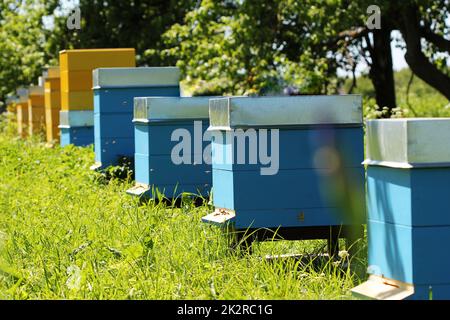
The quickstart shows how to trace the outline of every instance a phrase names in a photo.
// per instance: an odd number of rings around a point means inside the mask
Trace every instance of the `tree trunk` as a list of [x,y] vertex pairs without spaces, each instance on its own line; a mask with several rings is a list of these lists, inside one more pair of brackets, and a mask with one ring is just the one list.
[[[432,64],[422,51],[421,36],[420,22],[418,10],[416,6],[408,6],[402,11],[401,18],[400,30],[405,41],[407,53],[406,51],[405,59],[413,72],[421,79],[441,93],[450,101],[450,77],[441,72],[436,66]],[[428,34],[429,40],[437,41],[436,37],[433,37]],[[445,42],[440,41],[441,47],[445,46]]]
[[[391,47],[391,28],[383,28],[378,30],[373,30],[373,45],[370,50],[372,63],[371,64],[369,75],[372,81],[375,91],[376,97],[376,101],[380,109],[387,107],[390,111],[394,108],[396,108],[396,96]],[[390,113],[385,116],[390,116]]]

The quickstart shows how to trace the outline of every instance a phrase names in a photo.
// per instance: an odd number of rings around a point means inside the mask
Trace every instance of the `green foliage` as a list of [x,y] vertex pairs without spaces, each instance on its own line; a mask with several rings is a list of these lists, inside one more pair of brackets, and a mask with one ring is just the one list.
[[[282,87],[289,85],[298,86],[300,93],[317,94],[338,93],[343,80],[336,75],[339,68],[348,72],[353,72],[358,63],[365,62],[371,66],[373,55],[383,55],[383,51],[375,53],[370,46],[372,31],[365,28],[368,17],[367,8],[372,5],[380,6],[382,17],[382,27],[391,30],[399,29],[402,23],[398,21],[398,13],[411,4],[417,4],[421,22],[434,33],[441,36],[448,34],[449,28],[444,22],[449,13],[448,1],[435,0],[419,1],[408,1],[366,0],[352,1],[340,0],[328,1],[308,0],[304,1],[284,0],[275,0],[262,3],[258,1],[218,1],[204,0],[199,7],[187,14],[183,24],[174,26],[163,36],[169,49],[162,51],[163,55],[171,56],[178,59],[178,63],[186,77],[186,84],[195,95],[214,94],[267,94],[279,92]],[[449,70],[446,64],[446,59],[435,45],[427,43],[425,52],[430,61],[443,72],[448,74]],[[389,111],[399,117],[405,109],[401,106],[395,110]],[[385,112],[377,109],[377,114]]]
[[[176,24],[163,36],[169,49],[162,51],[163,56],[178,58],[178,65],[187,77],[186,85],[191,86],[196,95],[229,93],[227,94],[249,94],[258,93],[263,89],[268,90],[277,84],[277,68],[271,47],[275,37],[276,32],[273,27],[276,22],[276,1],[266,1],[256,6],[247,1],[217,1],[207,0],[202,2],[200,6],[187,14],[183,25]],[[261,18],[255,20],[255,15]]]
[[[384,28],[397,29],[396,12],[416,1],[361,0],[357,1],[339,0],[307,0],[303,1],[287,0],[256,1],[250,0],[203,0],[199,6],[187,14],[182,24],[176,24],[164,34],[165,45],[169,48],[162,51],[162,55],[176,59],[186,78],[186,84],[194,94],[267,94],[280,92],[280,89],[288,85],[295,85],[302,94],[318,94],[337,93],[343,80],[336,76],[338,68],[351,72],[359,62],[370,62],[373,51],[368,46],[371,30],[365,29],[368,17],[367,8],[371,5],[378,5],[382,12]],[[439,0],[418,1],[423,22],[444,21],[449,12],[443,1]],[[441,70],[445,69],[445,59],[438,55],[438,49],[430,44],[428,48],[428,56]],[[449,31],[444,22],[435,22],[431,29],[439,35]]]
[[[417,77],[413,77],[410,87],[409,94],[407,94],[408,84],[411,79],[411,71],[406,68],[394,73],[395,78],[398,108],[394,110],[391,116],[396,117],[450,117],[450,105],[448,100],[427,84]],[[364,98],[364,112],[365,118],[379,118],[382,112],[389,112],[385,109],[380,111],[374,99],[374,89],[371,81],[366,76],[357,77],[357,86],[353,92],[362,94]],[[344,90],[348,90],[352,84],[349,79],[344,85]]]
[[[81,13],[81,30],[69,30],[66,25],[68,13],[60,15],[56,15],[52,12],[54,20],[54,28],[48,40],[48,49],[53,54],[53,58],[57,59],[59,50],[66,49],[131,47],[136,48],[138,65],[157,66],[176,62],[164,60],[159,53],[162,46],[161,36],[172,24],[181,21],[187,11],[193,8],[195,1],[169,0],[163,1],[157,0],[114,1],[93,0],[79,0],[79,6]],[[61,9],[61,0],[57,9]]]
[[[299,86],[301,93],[324,93],[337,91],[339,80],[336,76],[336,71],[339,64],[336,57],[340,49],[330,58],[328,49],[322,44],[327,40],[337,36],[338,31],[351,25],[362,23],[360,7],[357,3],[345,1],[316,1],[312,0],[304,1],[280,0],[262,1],[247,1],[231,0],[223,1],[203,0],[200,6],[186,15],[184,25],[176,24],[163,36],[169,49],[162,51],[164,55],[178,58],[178,65],[186,76],[186,83],[195,94],[204,94],[205,88],[208,94],[265,94],[277,92],[286,84]],[[347,11],[352,12],[352,16],[348,15]]]
[[[338,261],[282,259],[270,261],[261,258],[268,254],[295,253],[318,254],[324,251],[325,241],[283,242],[258,244],[252,256],[230,251],[226,240],[220,229],[201,223],[200,218],[212,209],[206,205],[195,209],[188,200],[179,208],[152,202],[142,205],[124,192],[132,184],[114,178],[105,184],[96,173],[88,170],[94,159],[93,149],[71,147],[48,149],[38,142],[12,139],[4,130],[0,136],[0,226],[0,299],[351,299],[349,290],[361,281],[349,267],[349,260],[344,253]],[[355,261],[351,264],[364,267],[364,262]]]
[[16,88],[22,85],[28,85],[36,82],[38,76],[42,74],[42,68],[46,60],[45,45],[45,34],[42,29],[42,18],[46,13],[46,7],[42,0],[30,1],[0,0],[0,7],[0,100],[4,101],[6,95],[10,93],[15,93]]
[[[155,66],[172,64],[176,62],[165,59],[158,53],[162,47],[161,34],[174,23],[181,21],[186,11],[193,7],[194,2],[177,0],[163,1],[157,0],[121,1],[100,1],[82,0],[78,3],[81,10],[81,30],[69,30],[66,25],[67,18],[70,13],[62,11],[62,5],[67,1],[49,0],[0,0],[0,101],[4,101],[7,94],[12,93],[21,85],[27,86],[36,82],[38,77],[42,74],[42,68],[47,65],[58,65],[59,50],[78,48],[105,48],[128,47],[136,48],[138,64]],[[44,25],[44,21],[51,22]]]

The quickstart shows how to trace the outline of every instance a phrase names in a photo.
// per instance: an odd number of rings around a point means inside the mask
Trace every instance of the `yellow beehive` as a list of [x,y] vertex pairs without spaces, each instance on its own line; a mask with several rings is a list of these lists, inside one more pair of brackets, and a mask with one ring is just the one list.
[[92,72],[94,69],[104,67],[135,67],[135,49],[129,48],[122,48],[120,49],[92,49],[70,50],[64,50],[60,52],[60,70],[61,92],[61,109],[64,111],[77,110],[93,110]]
[[16,96],[10,95],[6,97],[6,108],[7,112],[12,113],[16,113],[16,106],[18,98]]
[[17,125],[18,135],[23,138],[25,138],[26,137],[28,133],[27,129],[28,125],[28,90],[24,88],[18,88],[17,93],[18,99],[16,103],[17,121]]
[[66,92],[83,91],[90,91],[93,85],[92,74],[92,70],[86,70],[88,71],[82,70],[84,71],[63,71],[61,75],[61,90]]
[[44,131],[45,127],[45,109],[44,88],[41,86],[29,86],[28,111],[28,130],[30,136],[37,134],[39,134]]
[[45,111],[46,133],[47,142],[59,141],[60,137],[60,131],[58,127],[59,123],[59,113],[61,109],[60,81],[60,76],[59,67],[49,67],[46,72],[44,79],[45,103]]
[[93,91],[92,90],[88,91],[84,91],[68,92],[61,91],[61,108],[63,111],[84,110],[93,110],[93,104],[94,106],[93,97]]
[[16,103],[10,103],[12,104],[8,104],[7,107],[7,111],[10,113],[16,113]]
[[28,101],[24,102],[19,102],[16,104],[17,116],[17,125],[18,133],[20,137],[24,138],[28,136],[28,130],[27,132],[28,124]]

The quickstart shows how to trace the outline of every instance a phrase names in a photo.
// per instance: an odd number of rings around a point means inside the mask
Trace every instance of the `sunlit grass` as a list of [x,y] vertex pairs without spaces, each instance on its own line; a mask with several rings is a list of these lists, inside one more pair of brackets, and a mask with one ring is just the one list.
[[125,193],[132,184],[114,178],[106,183],[98,174],[89,170],[94,161],[92,148],[58,147],[51,149],[36,141],[14,139],[14,130],[3,125],[0,141],[0,299],[351,299],[350,289],[362,281],[353,271],[364,269],[365,259],[353,261],[349,269],[346,256],[334,262],[326,259],[307,261],[292,258],[265,260],[264,256],[294,253],[319,254],[326,251],[325,241],[281,242],[256,244],[251,255],[229,249],[227,239],[219,228],[200,223],[201,217],[213,209],[207,205],[197,208],[187,203],[178,208],[151,202],[143,205]]

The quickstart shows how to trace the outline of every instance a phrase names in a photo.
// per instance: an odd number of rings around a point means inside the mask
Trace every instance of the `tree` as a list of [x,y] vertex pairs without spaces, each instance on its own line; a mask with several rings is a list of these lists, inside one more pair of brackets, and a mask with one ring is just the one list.
[[162,57],[159,53],[162,48],[161,35],[173,24],[183,20],[184,14],[195,6],[195,1],[171,0],[135,0],[131,1],[89,0],[80,0],[79,5],[81,12],[81,30],[69,30],[66,23],[70,12],[63,11],[63,5],[68,1],[56,0],[0,0],[0,100],[4,101],[7,93],[14,93],[17,87],[34,83],[41,74],[43,66],[58,64],[59,50],[78,48],[103,48],[132,47],[136,48],[138,65],[158,66],[176,63]]
[[42,74],[42,67],[44,64],[46,55],[44,51],[45,41],[45,36],[42,31],[42,18],[46,12],[46,7],[43,1],[24,1],[2,0],[0,3],[0,100],[4,101],[7,94],[15,93],[16,88],[20,86],[36,83],[38,76]]
[[359,49],[361,56],[365,57],[370,67],[369,75],[374,85],[377,103],[381,107],[396,108],[395,86],[392,67],[391,40],[391,32],[399,29],[405,42],[406,53],[405,58],[412,72],[450,100],[450,84],[449,69],[439,52],[445,52],[448,56],[450,52],[448,44],[450,41],[442,36],[449,31],[450,26],[445,25],[445,21],[449,16],[449,0],[427,0],[419,1],[415,0],[403,1],[370,1],[360,1],[359,5],[364,8],[368,7],[371,3],[377,3],[380,9],[381,21],[381,29],[363,28],[361,33],[350,38]]
[[[92,48],[106,48],[129,47],[136,48],[138,65],[160,66],[171,62],[162,59],[159,53],[162,45],[161,36],[172,24],[182,21],[185,13],[194,7],[195,1],[171,0],[144,0],[122,1],[98,0],[79,0],[79,6],[81,13],[81,30],[69,30],[66,25],[68,14],[58,15],[53,14],[54,20],[54,28],[48,41],[48,50],[56,61],[58,54],[61,49]],[[56,9],[61,11],[61,2]]]
[[[444,60],[436,53],[443,52],[450,54],[450,39],[445,38],[444,34],[449,34],[450,26],[445,26],[445,18],[449,17],[450,10],[449,1],[423,1],[423,4],[411,3],[404,6],[401,11],[398,26],[405,40],[407,52],[405,58],[412,71],[420,78],[433,87],[450,100],[450,71]],[[426,43],[425,46],[421,45],[424,39]]]
[[[165,35],[165,44],[170,47],[163,54],[175,57],[187,78],[189,84],[194,85],[194,91],[202,91],[198,83],[213,93],[263,93],[287,85],[296,85],[302,93],[337,93],[342,80],[336,76],[338,68],[354,73],[357,64],[365,60],[369,67],[369,76],[374,85],[376,100],[379,107],[396,108],[396,101],[391,49],[392,31],[399,30],[405,40],[407,53],[406,60],[415,74],[450,99],[450,88],[448,74],[448,67],[439,52],[449,53],[449,41],[443,34],[448,34],[449,26],[445,25],[445,18],[449,16],[449,0],[400,1],[376,0],[302,0],[275,0],[264,2],[249,0],[225,0],[221,1],[203,0],[200,6],[187,14],[183,25],[176,24]],[[381,24],[380,28],[371,28],[367,24],[369,16],[367,8],[375,4],[379,9]]]
[[[184,23],[175,25],[164,35],[165,43],[169,48],[163,54],[176,57],[179,65],[186,76],[188,84],[192,85],[196,94],[205,90],[209,93],[228,93],[232,94],[255,93],[261,94],[277,91],[287,85],[296,85],[302,93],[334,93],[338,91],[340,78],[335,77],[338,67],[349,68],[348,53],[343,48],[352,44],[345,32],[341,33],[339,25],[351,26],[363,24],[361,8],[351,0],[344,6],[344,1],[328,1],[323,6],[323,1],[311,0],[300,1],[284,0],[259,1],[253,0],[227,0],[221,1],[203,0],[200,6],[187,14]],[[365,32],[359,31],[354,33],[362,36]],[[349,16],[347,11],[351,11],[353,15]]]

